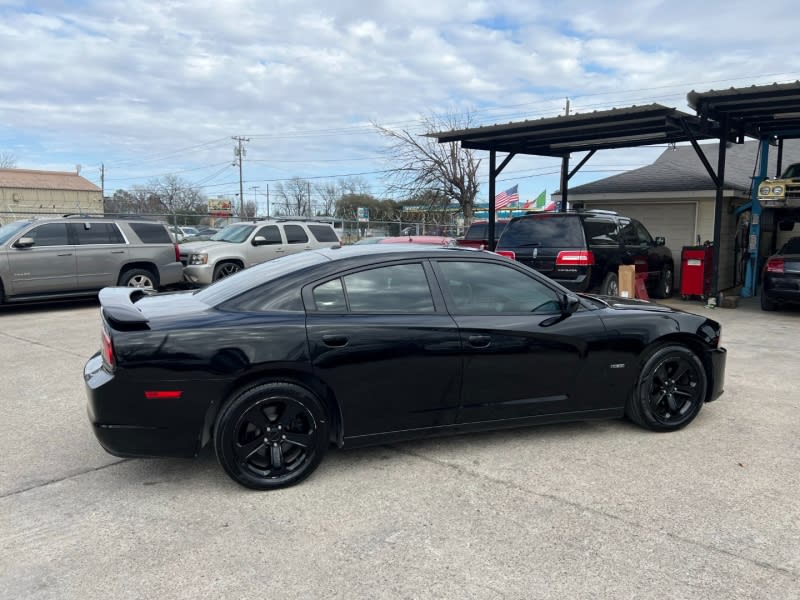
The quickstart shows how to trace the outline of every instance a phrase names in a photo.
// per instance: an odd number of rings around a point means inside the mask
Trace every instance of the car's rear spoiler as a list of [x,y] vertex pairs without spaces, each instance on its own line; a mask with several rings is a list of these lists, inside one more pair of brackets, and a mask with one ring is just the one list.
[[148,329],[148,320],[135,305],[136,300],[153,293],[143,288],[121,287],[110,287],[101,289],[99,296],[99,300],[101,304],[101,312],[105,320],[115,329],[125,330]]

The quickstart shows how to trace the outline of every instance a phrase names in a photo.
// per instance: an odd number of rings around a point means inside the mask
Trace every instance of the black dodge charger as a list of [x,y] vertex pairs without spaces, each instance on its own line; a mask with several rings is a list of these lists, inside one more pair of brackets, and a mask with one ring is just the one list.
[[659,432],[679,429],[694,419],[703,405],[722,394],[726,353],[720,345],[720,324],[700,316],[641,301],[575,294],[518,262],[484,251],[406,245],[402,247],[375,245],[315,251],[284,257],[243,271],[199,291],[157,295],[138,288],[106,288],[101,292],[102,348],[84,367],[89,417],[98,440],[107,451],[118,456],[192,456],[210,442],[227,475],[248,488],[271,489],[298,483],[316,468],[330,444],[351,447],[429,436],[543,423],[627,416],[639,425]]

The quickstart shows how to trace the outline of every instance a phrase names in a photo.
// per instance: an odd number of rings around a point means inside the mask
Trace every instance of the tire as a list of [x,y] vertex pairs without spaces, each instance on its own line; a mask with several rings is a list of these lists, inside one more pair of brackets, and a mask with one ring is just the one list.
[[696,354],[689,348],[683,345],[672,344],[656,348],[643,359],[635,387],[626,405],[626,415],[630,420],[647,429],[664,432],[678,430],[689,424],[699,413],[705,401],[707,386],[707,377],[704,366]]
[[600,295],[614,296],[618,296],[619,292],[618,275],[612,272],[606,273],[606,275],[601,285],[600,290]]
[[296,484],[308,477],[320,463],[328,446],[329,423],[326,414],[316,396],[304,387],[284,381],[276,381],[261,384],[243,391],[233,398],[220,412],[216,420],[214,434],[214,445],[217,458],[225,472],[236,482],[251,489],[264,490],[278,489]]
[[769,298],[766,293],[762,285],[760,293],[760,306],[763,311],[775,311],[777,308],[777,303]]
[[121,274],[118,283],[118,285],[126,287],[134,287],[152,289],[157,289],[158,285],[157,279],[152,272],[146,269],[135,268],[133,269],[128,269]]
[[242,266],[237,263],[233,262],[222,262],[215,266],[213,277],[213,281],[219,280],[242,270]]
[[663,299],[672,297],[673,292],[674,274],[671,266],[665,266],[662,271],[656,288],[653,294],[655,298]]

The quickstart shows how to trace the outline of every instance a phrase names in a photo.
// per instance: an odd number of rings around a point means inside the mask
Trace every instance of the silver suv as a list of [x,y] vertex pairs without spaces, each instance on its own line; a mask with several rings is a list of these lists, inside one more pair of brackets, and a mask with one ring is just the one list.
[[17,221],[0,227],[0,303],[61,297],[73,297],[91,295],[106,286],[122,286],[158,288],[182,282],[182,268],[177,247],[172,241],[165,225],[154,221],[77,216],[39,218]]
[[180,245],[180,257],[184,267],[185,279],[191,283],[205,285],[248,267],[285,255],[311,249],[339,247],[340,241],[331,224],[320,222],[292,221],[260,221],[252,223],[237,223],[228,226],[205,241],[185,243]]

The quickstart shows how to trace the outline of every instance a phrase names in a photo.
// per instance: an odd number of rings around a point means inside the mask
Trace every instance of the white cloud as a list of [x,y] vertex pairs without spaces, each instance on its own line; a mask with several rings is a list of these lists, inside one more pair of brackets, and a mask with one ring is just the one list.
[[[752,3],[627,2],[410,0],[406,2],[343,0],[332,4],[314,0],[259,2],[254,0],[185,2],[144,0],[88,0],[75,5],[40,1],[35,12],[22,3],[0,2],[0,36],[5,41],[0,60],[4,88],[0,100],[0,150],[12,147],[20,165],[32,168],[106,163],[121,187],[130,179],[230,161],[232,135],[249,135],[247,177],[260,180],[378,170],[386,167],[379,155],[383,140],[369,130],[369,121],[413,127],[416,115],[472,107],[482,123],[555,116],[569,96],[574,110],[585,111],[657,101],[684,109],[687,91],[799,78],[800,58],[788,50],[796,34],[792,23],[793,5],[778,1],[759,4],[756,27]],[[557,187],[557,176],[526,178],[532,194]],[[219,168],[198,172],[198,180]]]

